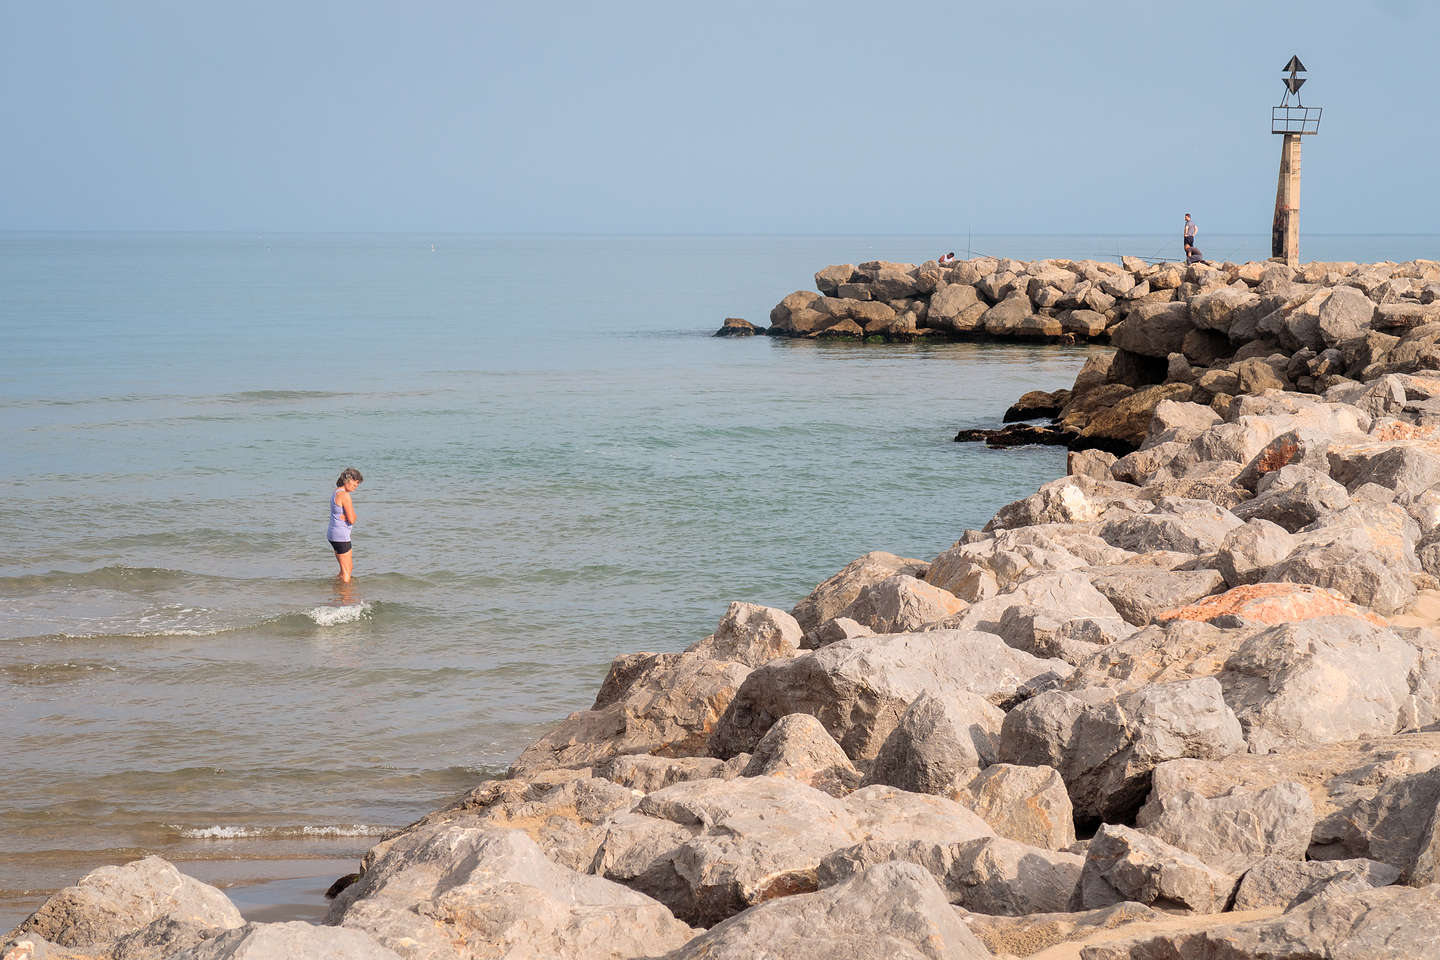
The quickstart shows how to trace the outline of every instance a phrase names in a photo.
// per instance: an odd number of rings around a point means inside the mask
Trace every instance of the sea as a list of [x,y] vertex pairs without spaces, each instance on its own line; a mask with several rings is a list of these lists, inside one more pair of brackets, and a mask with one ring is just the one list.
[[[1013,344],[877,344],[712,338],[726,316],[766,324],[770,307],[828,263],[925,260],[943,253],[1106,259],[1177,256],[1178,236],[667,236],[0,233],[0,866],[0,932],[93,867],[156,853],[226,887],[252,918],[320,917],[323,888],[379,838],[505,770],[517,752],[565,714],[588,707],[612,657],[630,651],[677,651],[709,634],[731,600],[788,608],[847,562],[872,549],[928,560],[1011,501],[1064,472],[1064,450],[1040,447],[999,451],[951,441],[958,428],[993,426],[1020,393],[1068,386],[1093,347]],[[1306,259],[1373,260],[1440,256],[1440,236],[1319,236],[1304,238]],[[342,585],[324,531],[337,474],[358,467],[353,583]],[[1200,237],[1211,258],[1264,258],[1269,235]]]

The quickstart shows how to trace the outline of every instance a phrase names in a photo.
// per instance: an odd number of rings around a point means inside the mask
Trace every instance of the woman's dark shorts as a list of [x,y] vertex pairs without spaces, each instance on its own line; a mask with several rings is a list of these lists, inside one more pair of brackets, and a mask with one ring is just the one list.
[[351,551],[352,545],[350,541],[328,541],[336,554],[341,555]]

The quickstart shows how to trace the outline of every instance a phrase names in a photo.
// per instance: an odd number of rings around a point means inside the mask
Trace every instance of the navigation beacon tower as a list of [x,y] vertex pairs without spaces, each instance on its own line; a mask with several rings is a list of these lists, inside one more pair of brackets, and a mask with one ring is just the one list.
[[1301,157],[1301,137],[1317,134],[1323,108],[1302,106],[1298,90],[1308,79],[1299,75],[1307,70],[1297,56],[1292,56],[1282,71],[1289,75],[1281,79],[1286,89],[1281,104],[1272,108],[1272,134],[1284,135],[1272,230],[1272,257],[1282,259],[1294,266],[1299,260],[1299,220]]

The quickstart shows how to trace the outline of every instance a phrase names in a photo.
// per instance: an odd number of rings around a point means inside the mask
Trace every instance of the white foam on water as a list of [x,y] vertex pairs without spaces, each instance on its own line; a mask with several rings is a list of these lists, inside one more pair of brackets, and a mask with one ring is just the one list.
[[317,606],[304,614],[320,626],[331,626],[356,622],[369,616],[374,608],[367,600],[360,603],[340,606]]
[[184,839],[223,840],[264,838],[339,837],[359,837],[382,836],[391,832],[394,828],[365,824],[348,824],[289,826],[213,825],[205,827],[188,827],[168,823],[169,828],[174,830]]

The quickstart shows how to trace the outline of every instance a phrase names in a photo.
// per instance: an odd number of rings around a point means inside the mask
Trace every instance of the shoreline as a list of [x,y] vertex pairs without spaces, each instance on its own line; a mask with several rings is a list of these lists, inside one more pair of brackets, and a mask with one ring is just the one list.
[[[712,633],[681,652],[617,656],[595,699],[522,752],[509,771],[371,848],[359,879],[334,902],[327,931],[390,946],[437,943],[435,878],[455,874],[445,935],[545,946],[553,956],[586,955],[567,923],[527,929],[524,917],[608,916],[607,957],[740,955],[744,943],[799,946],[832,935],[817,917],[845,906],[875,931],[949,945],[958,957],[1090,941],[1096,958],[1205,942],[1254,956],[1283,940],[1365,943],[1371,929],[1403,929],[1400,954],[1437,938],[1440,775],[1440,273],[1440,263],[1192,266],[1135,297],[1099,330],[1117,349],[1088,363],[1061,402],[1031,403],[1072,448],[1067,471],[930,560],[875,553],[856,559],[787,611],[736,601]],[[985,274],[959,294],[986,334],[996,307],[1038,301],[1066,269],[1053,261]],[[497,928],[475,919],[520,884],[516,923]],[[780,319],[797,331],[826,308],[790,305]],[[1012,331],[1023,340],[1055,319],[1032,311]],[[979,282],[1008,271],[1012,276],[984,309]],[[1338,929],[1350,915],[1374,924]]]

